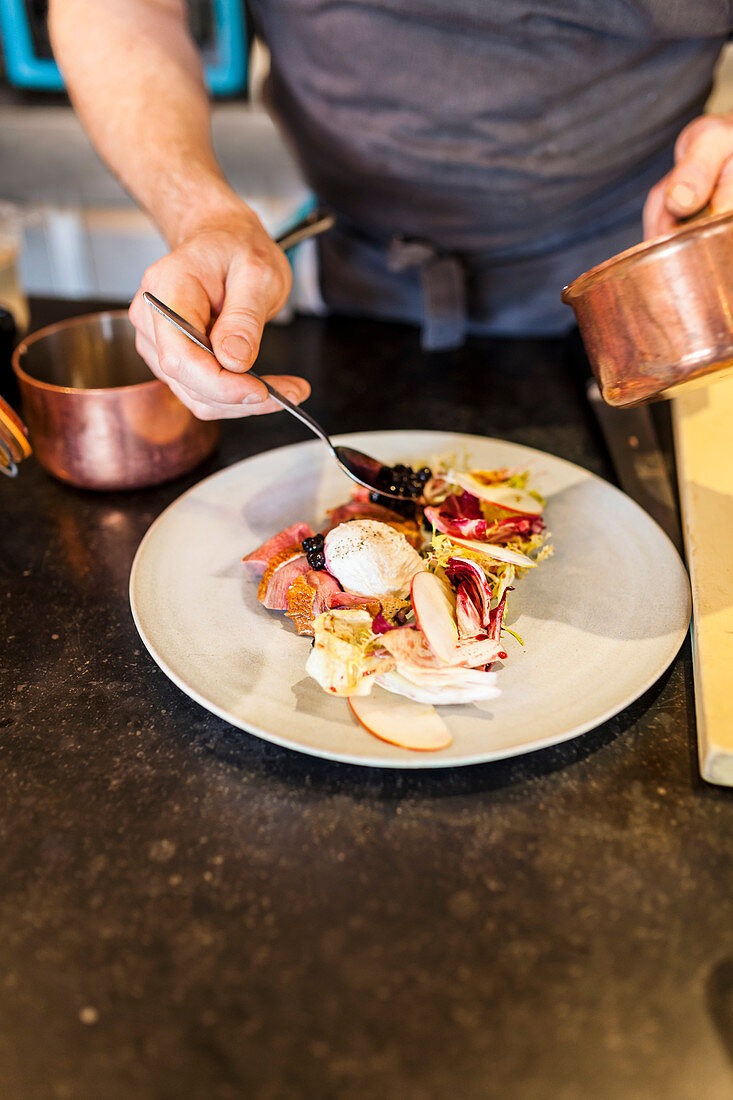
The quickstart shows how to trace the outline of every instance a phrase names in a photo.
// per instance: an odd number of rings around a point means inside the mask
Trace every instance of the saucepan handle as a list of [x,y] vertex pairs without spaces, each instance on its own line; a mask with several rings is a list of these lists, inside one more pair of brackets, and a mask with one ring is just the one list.
[[[18,463],[31,454],[31,447],[28,441],[28,430],[18,415],[0,395],[0,473],[12,477],[16,476]],[[0,370],[10,372],[11,361],[17,333],[15,319],[12,313],[0,304]]]
[[31,454],[32,449],[28,439],[28,431],[20,418],[1,396],[0,399],[0,473],[12,477],[16,476],[18,463]]

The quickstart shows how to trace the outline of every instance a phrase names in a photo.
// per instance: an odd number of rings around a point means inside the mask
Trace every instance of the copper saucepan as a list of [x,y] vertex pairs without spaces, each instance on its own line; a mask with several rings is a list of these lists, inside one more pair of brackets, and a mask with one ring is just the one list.
[[[14,476],[19,462],[30,454],[29,433],[39,462],[54,476],[86,489],[131,489],[157,484],[190,471],[213,451],[221,431],[216,421],[200,421],[150,371],[135,349],[135,333],[125,311],[113,311],[74,318],[35,332],[16,348],[12,361],[19,385],[27,427],[0,397],[0,471]],[[275,240],[286,252],[306,240],[327,231],[334,223],[334,216],[318,206],[307,213]]]
[[588,356],[605,401],[614,406],[629,406],[675,395],[681,387],[717,379],[733,365],[733,212],[694,220],[673,234],[632,247],[578,277],[562,291],[562,300],[573,307]]
[[0,405],[0,461],[8,472],[31,451],[29,437],[39,462],[57,478],[83,488],[108,490],[139,488],[157,484],[188,472],[210,454],[219,439],[219,423],[198,420],[175,396],[165,384],[154,377],[135,349],[135,331],[124,309],[81,316],[43,328],[19,343],[11,361],[19,384],[26,426],[4,402]]

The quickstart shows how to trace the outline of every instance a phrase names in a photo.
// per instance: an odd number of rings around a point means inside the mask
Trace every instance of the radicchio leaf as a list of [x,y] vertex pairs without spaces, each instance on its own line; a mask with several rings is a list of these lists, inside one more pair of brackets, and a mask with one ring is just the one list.
[[451,493],[439,507],[428,507],[424,509],[426,519],[442,533],[449,536],[454,535],[461,537],[482,539],[486,538],[487,524],[483,516],[478,498],[465,491],[459,496]]
[[394,624],[389,622],[384,615],[381,609],[373,619],[372,624],[372,630],[374,634],[380,635],[385,634],[397,628]]
[[456,622],[460,639],[472,638],[480,632],[483,626],[481,615],[479,611],[465,587],[460,585],[456,597]]
[[489,614],[489,620],[487,625],[489,637],[497,641],[500,639],[502,619],[505,610],[506,600],[506,591],[498,604]]
[[446,571],[449,578],[457,587],[456,613],[460,636],[464,638],[473,637],[488,625],[491,599],[491,590],[483,571],[477,563],[471,560],[454,555],[448,561]]
[[487,541],[496,544],[502,544],[513,538],[528,539],[533,535],[541,533],[545,528],[545,524],[540,516],[532,517],[517,516],[498,520],[492,524],[488,525],[485,535]]

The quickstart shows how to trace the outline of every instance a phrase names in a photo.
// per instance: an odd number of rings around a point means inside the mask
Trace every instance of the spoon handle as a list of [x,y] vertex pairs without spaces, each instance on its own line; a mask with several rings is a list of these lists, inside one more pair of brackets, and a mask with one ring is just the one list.
[[331,228],[335,223],[335,216],[320,208],[316,208],[278,237],[275,242],[285,251],[287,251],[303,241],[312,237],[319,235]]

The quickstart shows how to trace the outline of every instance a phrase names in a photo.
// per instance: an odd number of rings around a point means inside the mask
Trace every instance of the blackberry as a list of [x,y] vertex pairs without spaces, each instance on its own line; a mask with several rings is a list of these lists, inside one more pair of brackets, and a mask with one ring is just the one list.
[[324,544],[324,536],[322,533],[318,533],[313,536],[303,539],[302,544],[303,549],[306,554],[313,550],[321,549]]
[[392,479],[392,469],[387,466],[381,466],[377,474],[375,480],[375,484],[381,489],[387,489]]
[[378,504],[408,519],[414,519],[416,506],[414,501],[401,499],[374,491],[369,496],[369,500],[373,503]]
[[[371,493],[369,499],[373,502],[387,507],[409,518],[415,518],[415,501],[421,496],[426,482],[433,474],[427,466],[418,471],[400,463],[392,467],[384,466],[380,468],[375,481],[378,490]],[[395,499],[396,496],[411,498],[406,500]]]
[[321,570],[325,568],[324,543],[324,534],[318,533],[313,536],[305,538],[302,542],[302,546],[307,558],[308,563],[313,570]]

